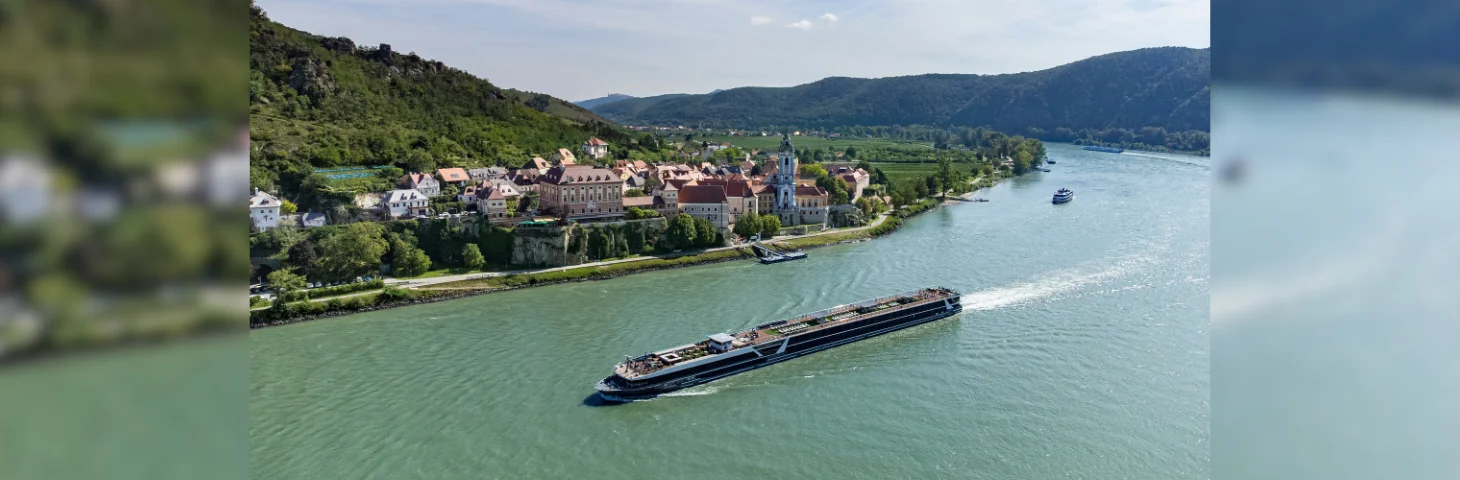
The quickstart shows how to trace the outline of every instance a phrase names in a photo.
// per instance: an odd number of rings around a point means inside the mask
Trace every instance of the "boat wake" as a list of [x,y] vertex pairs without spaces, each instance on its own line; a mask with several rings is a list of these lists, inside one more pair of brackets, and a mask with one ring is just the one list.
[[1030,302],[1077,290],[1125,275],[1145,260],[1139,257],[1133,257],[1116,263],[1113,267],[1094,272],[1086,272],[1075,270],[1053,272],[1036,281],[963,294],[961,302],[966,310],[991,310]]

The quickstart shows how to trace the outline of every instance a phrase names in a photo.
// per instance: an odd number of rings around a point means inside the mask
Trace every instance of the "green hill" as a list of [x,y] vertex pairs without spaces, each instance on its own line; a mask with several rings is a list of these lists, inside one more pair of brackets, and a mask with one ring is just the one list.
[[854,126],[926,125],[942,127],[985,126],[1008,133],[1046,137],[1056,129],[1083,130],[1161,128],[1173,132],[1210,130],[1209,100],[1210,49],[1163,47],[1107,54],[1040,71],[998,75],[934,74],[874,79],[834,77],[803,85],[783,88],[747,87],[700,95],[674,95],[622,100],[595,107],[593,111],[624,124],[690,124],[729,128],[763,128],[772,127],[823,128]]
[[387,165],[410,171],[428,171],[448,166],[520,165],[533,155],[546,155],[560,147],[574,147],[594,135],[623,148],[633,148],[633,139],[625,130],[582,108],[550,96],[498,88],[486,80],[439,62],[396,51],[389,45],[357,46],[349,38],[316,36],[270,21],[262,10],[253,7],[250,28],[250,64],[251,182],[255,187],[276,188],[291,198],[300,193],[300,184],[317,169]]

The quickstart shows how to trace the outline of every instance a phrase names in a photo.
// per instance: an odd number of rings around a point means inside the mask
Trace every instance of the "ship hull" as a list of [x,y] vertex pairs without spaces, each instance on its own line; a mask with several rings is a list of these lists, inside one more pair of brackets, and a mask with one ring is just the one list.
[[946,318],[962,311],[962,306],[957,296],[947,300],[928,304],[939,307],[923,310],[921,306],[912,313],[893,315],[883,318],[873,318],[840,328],[828,329],[815,336],[799,335],[757,346],[755,354],[732,358],[704,366],[702,370],[644,385],[627,386],[617,384],[615,376],[606,377],[596,385],[599,396],[610,401],[629,401],[648,398],[695,386],[850,343]]

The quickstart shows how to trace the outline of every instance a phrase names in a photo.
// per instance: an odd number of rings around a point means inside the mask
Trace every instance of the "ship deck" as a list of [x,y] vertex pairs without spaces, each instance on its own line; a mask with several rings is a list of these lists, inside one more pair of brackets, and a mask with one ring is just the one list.
[[[894,311],[911,308],[957,295],[952,289],[934,287],[832,307],[803,315],[792,319],[767,323],[731,334],[736,340],[732,349],[721,353],[710,353],[707,342],[701,342],[658,351],[619,364],[615,369],[618,374],[630,379],[641,377],[678,364],[691,362],[707,356],[716,356],[781,340],[789,336],[802,334],[853,322]],[[864,308],[872,309],[861,314],[857,311]]]

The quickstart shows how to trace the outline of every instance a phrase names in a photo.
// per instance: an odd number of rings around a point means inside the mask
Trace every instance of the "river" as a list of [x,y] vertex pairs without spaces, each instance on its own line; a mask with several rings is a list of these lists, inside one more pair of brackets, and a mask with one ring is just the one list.
[[[1088,152],[1071,145],[1048,144],[1053,172],[1025,175],[980,193],[991,201],[934,209],[883,239],[811,250],[806,261],[774,265],[736,262],[633,275],[617,279],[520,290],[251,331],[251,468],[259,479],[351,478],[686,478],[722,474],[735,478],[1209,478],[1209,383],[1208,260],[1210,168],[1207,158],[1165,154]],[[938,322],[852,344],[648,401],[602,407],[592,398],[593,385],[625,357],[821,308],[928,285],[942,285],[964,292],[965,313]],[[1061,186],[1077,191],[1073,203],[1051,206],[1050,195]]]

